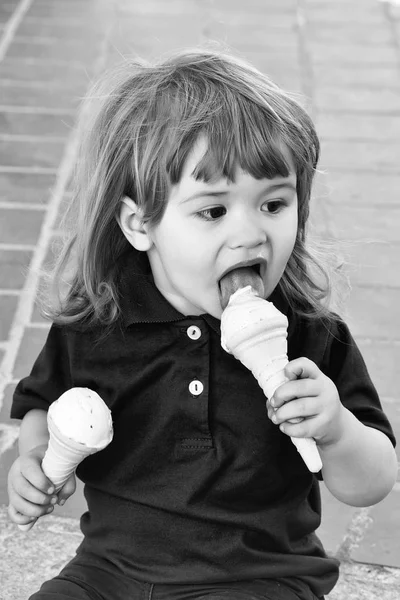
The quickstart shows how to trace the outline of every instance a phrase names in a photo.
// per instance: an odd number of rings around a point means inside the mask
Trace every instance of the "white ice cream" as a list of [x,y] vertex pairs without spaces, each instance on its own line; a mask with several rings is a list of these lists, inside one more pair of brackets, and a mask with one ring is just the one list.
[[58,398],[49,408],[49,415],[62,435],[74,441],[85,445],[92,448],[100,448],[106,446],[112,439],[113,431],[111,413],[109,409],[100,396],[95,392],[87,388],[82,388],[76,387],[67,391]]

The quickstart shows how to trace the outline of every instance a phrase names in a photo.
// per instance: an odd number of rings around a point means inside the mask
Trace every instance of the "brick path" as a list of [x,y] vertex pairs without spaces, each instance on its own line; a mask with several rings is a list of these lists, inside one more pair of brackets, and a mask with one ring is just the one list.
[[[67,184],[76,150],[73,128],[76,107],[92,76],[126,54],[157,55],[169,49],[216,40],[227,44],[270,74],[282,86],[305,95],[307,105],[315,119],[322,142],[322,169],[315,192],[316,234],[347,242],[340,246],[348,259],[352,290],[347,302],[348,320],[362,350],[388,414],[400,439],[400,408],[397,375],[400,358],[400,271],[399,266],[400,190],[400,7],[375,0],[246,0],[168,0],[3,0],[0,6],[0,400],[0,542],[6,553],[0,568],[0,600],[24,600],[42,580],[58,571],[80,540],[77,519],[84,505],[81,490],[56,515],[38,523],[29,535],[20,534],[6,519],[6,474],[16,455],[17,423],[9,419],[10,398],[16,381],[28,372],[49,328],[39,315],[34,303],[41,268],[57,238],[60,216],[68,197]],[[398,600],[400,556],[400,482],[386,500],[371,509],[355,509],[339,503],[323,489],[324,516],[320,534],[328,551],[343,559],[341,581],[329,600],[381,598],[385,600]]]

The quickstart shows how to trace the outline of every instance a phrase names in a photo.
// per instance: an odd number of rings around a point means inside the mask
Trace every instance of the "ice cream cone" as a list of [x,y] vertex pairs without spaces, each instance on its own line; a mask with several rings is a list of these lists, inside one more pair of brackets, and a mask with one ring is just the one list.
[[54,485],[57,493],[61,488],[83,459],[99,450],[95,448],[88,447],[69,438],[62,434],[54,422],[50,413],[48,416],[48,424],[50,436],[48,448],[43,459],[42,466],[44,472]]
[[[287,381],[284,371],[285,366],[288,362],[287,353],[287,318],[271,303],[257,296],[250,286],[246,286],[233,294],[222,315],[221,322],[222,346],[244,364],[253,374],[267,398],[271,398],[278,387]],[[321,471],[322,465],[319,453],[314,440],[309,438],[291,438],[311,473]]]
[[[113,432],[111,414],[108,408],[98,394],[86,388],[72,388],[66,392],[55,402],[50,406],[47,416],[48,429],[50,434],[48,447],[44,456],[42,463],[43,472],[54,485],[56,493],[60,490],[81,462],[88,456],[104,449],[112,440]],[[24,525],[18,525],[22,531],[27,531],[34,525],[35,521]],[[83,443],[83,439],[90,441],[90,445]]]

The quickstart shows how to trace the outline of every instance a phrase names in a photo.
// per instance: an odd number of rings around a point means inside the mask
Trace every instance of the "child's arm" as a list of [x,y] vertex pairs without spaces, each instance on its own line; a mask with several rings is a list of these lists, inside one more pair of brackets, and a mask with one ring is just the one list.
[[[39,409],[33,409],[26,414],[22,421],[20,429],[19,446],[20,455],[13,464],[8,476],[9,516],[14,523],[21,525],[28,523],[37,518],[52,511],[57,498],[54,494],[54,487],[42,470],[41,464],[48,445],[49,435],[47,425],[47,412]],[[64,499],[69,496],[75,491],[75,480],[74,475],[62,490]]]
[[388,437],[379,430],[366,426],[357,419],[350,411],[343,407],[342,414],[342,433],[340,439],[329,444],[318,444],[323,466],[322,472],[325,484],[330,491],[338,500],[353,506],[370,506],[384,499],[391,490],[396,482],[398,466],[395,451]]
[[[330,378],[323,374],[316,364],[305,357],[289,362],[285,370],[287,377],[292,380],[282,385],[268,404],[268,414],[285,434],[296,437],[310,437],[316,440],[323,465],[322,473],[326,486],[339,501],[355,506],[369,506],[381,501],[391,490],[397,478],[397,458],[393,447],[388,437],[378,430],[363,424],[341,403],[336,386]],[[299,423],[289,423],[293,419],[301,419]]]

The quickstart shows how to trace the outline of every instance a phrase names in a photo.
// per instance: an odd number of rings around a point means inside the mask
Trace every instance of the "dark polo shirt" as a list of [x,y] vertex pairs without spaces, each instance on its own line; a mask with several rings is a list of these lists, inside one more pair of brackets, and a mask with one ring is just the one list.
[[[175,310],[154,287],[146,256],[129,252],[119,279],[124,317],[107,332],[102,327],[52,326],[46,343],[29,376],[18,383],[10,416],[21,419],[32,408],[46,409],[66,390],[77,385],[97,390],[112,411],[115,432],[113,441],[105,450],[82,461],[76,473],[84,483],[89,510],[80,519],[85,538],[78,551],[82,560],[139,580],[154,583],[201,583],[266,578],[292,578],[292,586],[310,587],[318,597],[330,592],[338,577],[338,561],[327,557],[315,532],[320,523],[321,506],[318,479],[308,471],[291,440],[267,419],[264,394],[249,371],[221,348],[219,321],[208,315],[184,316]],[[336,383],[342,402],[364,423],[385,432],[394,444],[394,437],[356,345],[342,321],[330,328],[325,323],[296,318],[275,292],[273,301],[289,317],[288,357],[308,356]]]

